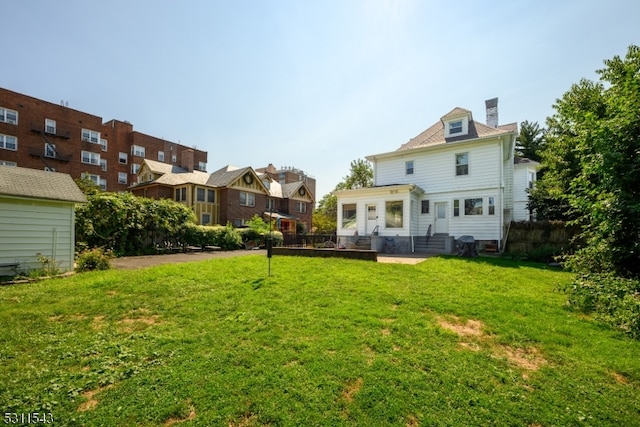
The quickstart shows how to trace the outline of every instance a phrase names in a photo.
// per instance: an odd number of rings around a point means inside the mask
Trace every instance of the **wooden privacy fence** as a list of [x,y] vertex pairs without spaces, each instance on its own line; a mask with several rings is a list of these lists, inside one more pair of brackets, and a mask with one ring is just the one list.
[[567,226],[563,221],[523,221],[521,222],[512,222],[506,246],[506,252],[511,253],[528,253],[544,247],[555,249],[559,252],[568,249],[575,234],[576,230],[572,227]]

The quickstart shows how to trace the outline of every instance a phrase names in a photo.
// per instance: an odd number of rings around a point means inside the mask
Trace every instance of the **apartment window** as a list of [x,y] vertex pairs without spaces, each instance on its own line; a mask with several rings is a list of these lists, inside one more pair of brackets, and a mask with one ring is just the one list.
[[82,129],[81,133],[83,142],[84,141],[88,141],[89,142],[98,144],[100,141],[100,133],[98,132],[86,129]]
[[206,171],[206,162],[204,162],[200,161],[198,164],[198,169],[202,171]]
[[196,200],[199,202],[204,202],[205,200],[205,189],[203,188],[197,188],[196,191]]
[[424,214],[429,214],[430,206],[430,201],[428,200],[422,200],[421,203],[421,213]]
[[459,217],[460,215],[460,201],[459,199],[455,199],[453,203],[454,209],[453,216],[455,217]]
[[44,167],[44,171],[49,172],[54,172],[56,171],[55,168],[46,166]]
[[104,152],[108,151],[107,150],[108,145],[108,141],[105,139],[100,139],[101,150]]
[[133,174],[137,174],[140,168],[140,164],[134,163],[131,166],[131,173]]
[[297,202],[296,212],[301,213],[306,213],[306,210],[307,206],[306,202]]
[[495,197],[489,197],[488,200],[488,214],[491,215],[495,215]]
[[244,192],[240,192],[240,205],[243,206],[247,206],[251,207],[255,206],[255,194],[253,193]]
[[455,159],[456,157],[456,176],[468,175],[469,172],[468,167],[469,160],[468,155],[468,153],[462,153],[460,154],[456,154]]
[[163,162],[165,161],[165,156],[163,151],[159,151],[158,154],[158,161]]
[[53,144],[49,143],[45,143],[45,155],[46,157],[55,158],[56,156],[56,146]]
[[45,119],[45,132],[51,134],[56,134],[56,121],[54,120],[49,119]]
[[177,157],[174,153],[172,156],[172,163],[176,163],[177,161]]
[[213,190],[207,190],[207,202],[210,203],[215,203],[215,191]]
[[132,155],[141,157],[145,157],[145,147],[136,145],[133,145],[132,148]]
[[211,215],[208,213],[203,213],[201,217],[201,225],[206,225],[211,224]]
[[412,175],[414,172],[414,162],[412,161],[406,161],[405,164],[406,175]]
[[100,159],[100,164],[102,172],[103,171],[107,171],[107,160],[105,159]]
[[0,108],[0,122],[3,122],[17,125],[18,123],[18,112],[13,110],[2,108]]
[[388,201],[385,205],[385,226],[388,228],[403,228],[403,201]]
[[92,164],[96,165],[100,164],[100,155],[97,153],[90,152],[86,151],[82,151],[82,154],[81,159],[82,163]]
[[122,164],[127,164],[128,162],[128,154],[123,152],[120,152],[119,155],[119,163]]
[[107,189],[107,180],[102,178],[100,179],[99,180],[99,184],[98,184],[100,188],[104,191],[108,190]]
[[342,207],[342,228],[349,229],[354,229],[357,227],[356,216],[357,218],[356,204],[344,204]]
[[118,183],[121,184],[127,184],[128,177],[126,172],[118,172]]
[[18,163],[10,161],[6,161],[0,160],[0,166],[11,166],[16,167]]
[[18,142],[16,137],[7,135],[0,134],[0,148],[15,151],[17,150],[17,146]]
[[81,176],[81,178],[91,180],[94,184],[99,185],[100,185],[100,176],[98,175],[90,174],[86,173],[82,173]]
[[464,200],[465,208],[465,215],[483,215],[483,198],[471,198]]
[[462,120],[458,120],[458,121],[449,122],[449,134],[452,135],[463,132],[462,131]]
[[175,191],[175,200],[180,202],[181,201],[185,201],[187,200],[186,195],[186,187],[182,187],[180,188],[176,188]]

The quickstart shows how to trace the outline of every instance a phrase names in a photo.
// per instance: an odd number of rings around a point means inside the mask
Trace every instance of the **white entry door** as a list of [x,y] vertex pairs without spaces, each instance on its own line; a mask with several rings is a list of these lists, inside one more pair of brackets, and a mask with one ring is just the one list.
[[440,202],[435,204],[435,209],[436,213],[435,222],[435,229],[434,233],[441,233],[448,234],[448,223],[447,206],[447,202]]
[[376,205],[374,204],[371,204],[367,205],[367,212],[366,229],[365,231],[367,235],[371,234],[374,230],[377,224],[377,212]]

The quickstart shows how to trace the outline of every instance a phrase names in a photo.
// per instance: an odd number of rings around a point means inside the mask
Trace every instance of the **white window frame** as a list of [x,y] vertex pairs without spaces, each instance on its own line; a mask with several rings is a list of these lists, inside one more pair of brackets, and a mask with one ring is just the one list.
[[456,171],[455,176],[465,176],[469,175],[469,151],[464,153],[459,153],[455,154],[455,161]]
[[448,130],[449,135],[455,135],[462,134],[463,132],[463,121],[461,118],[460,120],[456,120],[448,122]]
[[131,150],[132,155],[134,156],[143,157],[144,159],[146,151],[145,147],[137,145],[132,145]]
[[124,152],[119,152],[119,163],[122,164],[128,164],[128,154]]
[[239,192],[240,206],[253,207],[255,207],[255,194],[250,192]]
[[100,178],[98,184],[100,188],[104,191],[108,190],[107,189],[107,179],[105,178]]
[[100,175],[91,174],[83,172],[82,174],[81,172],[81,178],[91,180],[94,184],[99,185],[100,185]]
[[131,168],[131,173],[135,175],[136,174],[138,174],[141,165],[137,163],[132,163]]
[[408,175],[413,175],[414,173],[414,161],[412,160],[410,160],[405,162],[405,174]]
[[53,134],[54,135],[56,134],[57,126],[56,121],[51,119],[46,119],[45,117],[45,124],[44,129],[45,133]]
[[101,170],[106,172],[107,170],[107,160],[101,158],[100,160],[100,164]]
[[206,162],[199,161],[198,165],[198,169],[201,171],[206,171]]
[[296,212],[301,213],[306,213],[307,209],[307,203],[305,202],[297,202],[296,211]]
[[81,131],[81,139],[88,142],[98,144],[100,143],[100,132],[95,131],[88,129],[83,128]]
[[[209,213],[202,213],[201,216],[201,225],[210,225],[211,223],[211,214]],[[205,217],[209,218],[205,221]]]
[[108,147],[108,141],[105,139],[100,139],[101,150],[104,152],[106,152]]
[[128,174],[125,172],[118,172],[118,183],[121,184],[127,184],[128,182]]
[[495,197],[493,196],[489,196],[488,199],[488,215],[495,215]]
[[[18,138],[14,136],[2,134],[0,134],[0,148],[12,151],[17,151],[18,147]],[[12,147],[8,146],[11,145]]]
[[[17,111],[1,107],[0,108],[0,122],[2,122],[17,125],[18,123],[18,118],[19,116]],[[9,118],[10,115],[14,117],[15,118]]]
[[163,162],[165,161],[165,155],[163,151],[158,151],[158,161]]
[[82,151],[81,154],[81,162],[85,164],[100,165],[100,154],[92,152],[86,151]]
[[341,210],[342,208],[342,222],[341,227],[344,229],[357,229],[357,203],[347,203],[342,205]]
[[44,156],[50,158],[55,158],[56,156],[56,148],[55,144],[49,143],[45,143],[45,145]]
[[8,166],[17,167],[17,163],[16,162],[0,160],[0,166]]
[[196,187],[196,201],[199,202],[205,202],[206,200],[206,189],[202,187]]
[[56,172],[56,169],[52,167],[45,166],[44,169],[44,171],[49,172]]
[[177,155],[173,154],[172,157],[172,163],[176,163],[177,161]]
[[179,202],[186,201],[187,199],[187,187],[177,187],[179,188],[175,188],[175,189],[174,196],[175,194],[174,200]]
[[207,203],[215,203],[216,198],[215,191],[216,190],[211,189],[207,189],[206,193]]
[[[478,197],[468,198],[464,199],[464,216],[482,216],[484,212],[483,208],[484,206],[484,198]],[[479,205],[478,203],[479,200]]]
[[[389,200],[385,202],[385,229],[393,228],[395,229],[400,228],[404,228],[404,200]],[[399,210],[400,214],[399,216],[392,211],[396,210],[398,205],[401,206]]]

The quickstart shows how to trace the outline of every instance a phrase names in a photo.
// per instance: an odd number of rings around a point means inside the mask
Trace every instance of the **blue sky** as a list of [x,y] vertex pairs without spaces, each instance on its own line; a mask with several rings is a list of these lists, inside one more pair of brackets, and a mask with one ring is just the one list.
[[63,99],[72,108],[110,119],[129,120],[137,131],[208,151],[208,171],[229,165],[261,167],[269,164],[298,167],[317,179],[317,199],[330,192],[349,171],[349,162],[367,155],[391,151],[426,129],[454,107],[470,108],[476,120],[485,122],[484,100],[498,96],[500,123],[535,121],[543,124],[555,100],[583,77],[595,80],[604,60],[625,53],[630,44],[640,44],[640,4],[637,0],[473,1],[410,1],[372,0],[306,1],[120,0],[98,1],[74,0],[20,0],[2,5],[3,59],[0,86],[57,104]]

